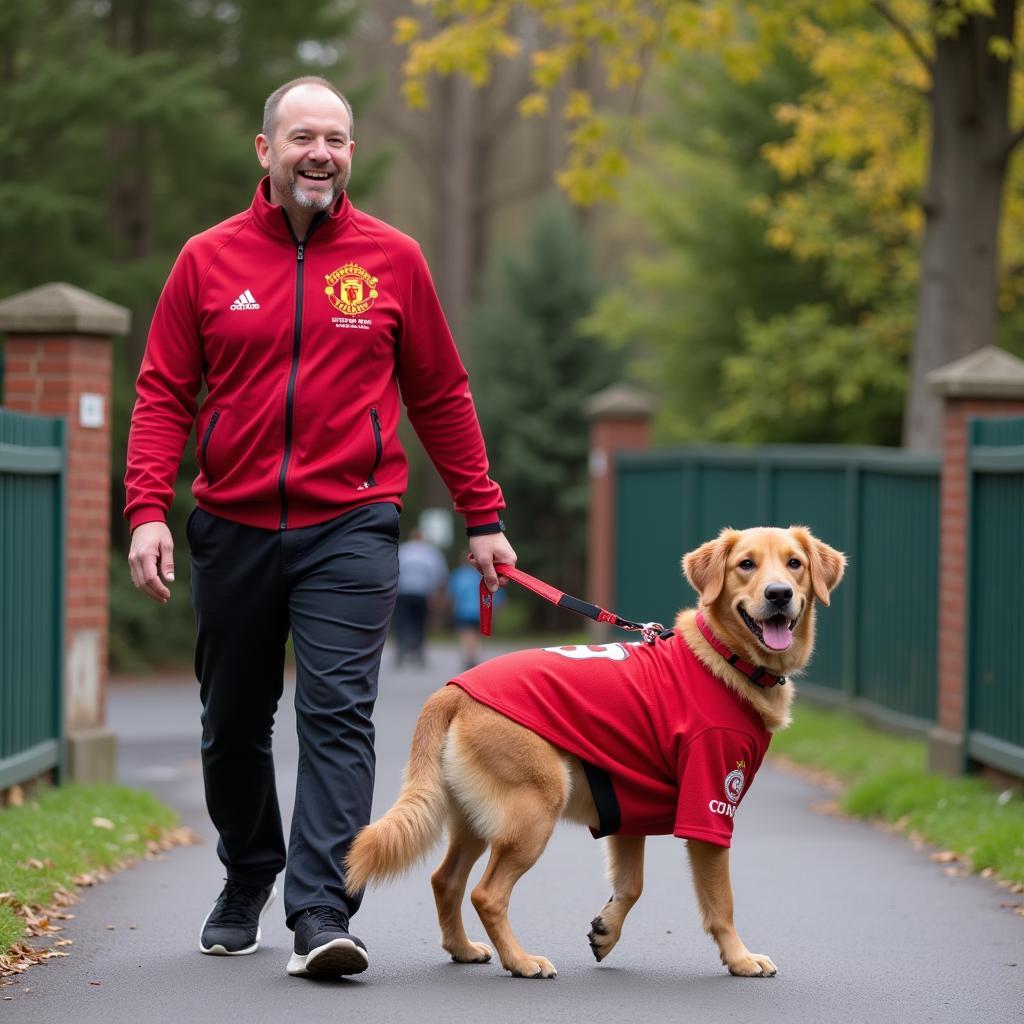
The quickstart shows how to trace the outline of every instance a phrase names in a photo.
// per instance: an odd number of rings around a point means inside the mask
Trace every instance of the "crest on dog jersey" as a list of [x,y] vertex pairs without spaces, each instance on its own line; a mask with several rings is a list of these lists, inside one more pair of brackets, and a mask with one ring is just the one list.
[[742,793],[745,783],[745,776],[743,770],[746,766],[745,762],[741,761],[737,763],[737,767],[726,776],[724,784],[725,794],[728,800],[733,804],[737,803]]

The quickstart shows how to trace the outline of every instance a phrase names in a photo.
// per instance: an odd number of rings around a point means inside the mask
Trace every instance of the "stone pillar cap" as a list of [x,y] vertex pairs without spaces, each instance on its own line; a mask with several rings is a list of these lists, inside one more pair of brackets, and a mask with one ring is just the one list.
[[629,384],[622,383],[611,386],[589,397],[584,403],[584,412],[590,420],[610,420],[647,419],[653,414],[656,404],[654,397],[649,393]]
[[130,330],[131,314],[128,309],[67,283],[55,282],[37,287],[0,301],[0,330],[7,333],[93,335],[113,336],[126,334]]
[[932,392],[943,397],[966,398],[1016,399],[1024,400],[1024,361],[1008,352],[995,346],[987,346],[927,374],[926,382]]

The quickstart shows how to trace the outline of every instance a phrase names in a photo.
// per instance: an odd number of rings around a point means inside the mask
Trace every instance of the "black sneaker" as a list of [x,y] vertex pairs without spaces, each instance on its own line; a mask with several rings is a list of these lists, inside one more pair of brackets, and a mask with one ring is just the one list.
[[244,955],[256,952],[261,936],[260,920],[276,895],[275,883],[262,887],[235,882],[228,879],[216,902],[204,921],[200,938],[200,950],[204,953],[214,955]]
[[348,932],[348,916],[342,911],[334,907],[323,906],[306,909],[295,922],[294,951],[287,966],[287,974],[297,976],[333,977],[360,973],[368,967],[369,961],[366,948],[362,941]]

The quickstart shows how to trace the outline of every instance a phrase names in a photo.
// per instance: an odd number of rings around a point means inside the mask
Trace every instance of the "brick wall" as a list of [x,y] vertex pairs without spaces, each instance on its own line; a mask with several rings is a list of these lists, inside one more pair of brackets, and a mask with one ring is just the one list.
[[[61,335],[11,335],[4,346],[4,406],[14,412],[66,418],[68,429],[66,565],[66,639],[69,656],[69,674],[83,670],[90,678],[76,689],[74,678],[66,692],[65,717],[69,728],[91,728],[103,722],[103,698],[107,673],[108,599],[111,446],[110,433],[112,373],[110,340],[102,338]],[[100,396],[105,417],[102,427],[84,427],[80,421],[80,398],[83,393]]]
[[966,727],[965,714],[966,638],[968,625],[969,569],[967,564],[969,428],[971,417],[1024,416],[1024,401],[946,397],[943,428],[943,461],[940,497],[940,594],[938,636],[938,669],[939,673],[938,726],[952,733],[962,734]]
[[653,411],[653,401],[649,396],[628,385],[614,385],[588,399],[585,407],[590,423],[589,450],[589,500],[587,575],[587,599],[609,609],[614,599],[615,515],[615,480],[611,469],[616,451],[644,451],[650,447],[650,423]]

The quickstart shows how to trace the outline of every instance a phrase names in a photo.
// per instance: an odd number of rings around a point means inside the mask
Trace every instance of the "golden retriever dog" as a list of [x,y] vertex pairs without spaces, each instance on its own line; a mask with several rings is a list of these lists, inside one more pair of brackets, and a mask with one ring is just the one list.
[[[461,906],[472,867],[489,846],[490,859],[470,898],[505,970],[518,977],[551,978],[557,973],[549,958],[523,950],[508,921],[512,887],[540,857],[559,818],[585,825],[606,838],[607,877],[613,894],[593,919],[589,939],[595,957],[601,962],[619,942],[625,918],[642,893],[645,834],[672,833],[685,839],[703,927],[717,944],[722,962],[734,976],[773,977],[778,969],[767,955],[749,951],[734,928],[729,848],[735,813],[773,733],[789,724],[793,688],[787,678],[803,669],[813,650],[816,601],[826,605],[845,568],[845,557],[800,526],[727,530],[682,558],[684,575],[700,596],[699,606],[678,613],[673,633],[650,644],[612,644],[518,652],[501,656],[463,674],[428,699],[417,722],[401,792],[390,811],[358,834],[345,861],[349,889],[397,876],[430,851],[447,827],[449,849],[431,878],[444,948],[459,963],[484,963],[492,957],[491,947],[467,937]],[[628,671],[640,680],[632,691]]]

